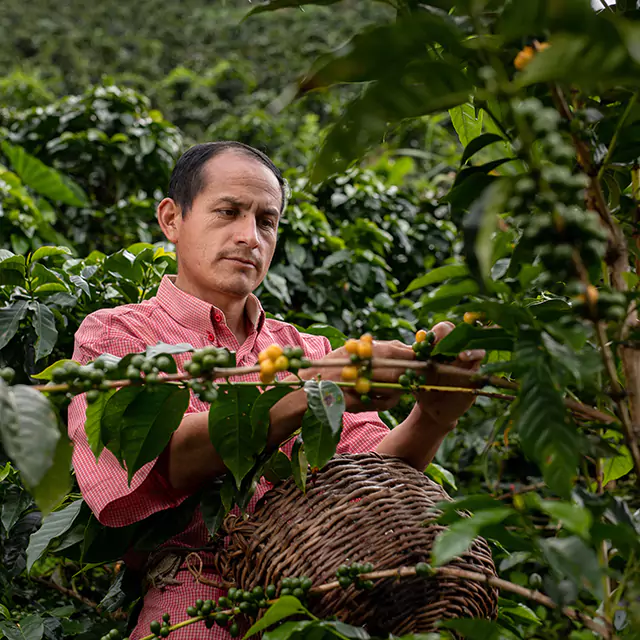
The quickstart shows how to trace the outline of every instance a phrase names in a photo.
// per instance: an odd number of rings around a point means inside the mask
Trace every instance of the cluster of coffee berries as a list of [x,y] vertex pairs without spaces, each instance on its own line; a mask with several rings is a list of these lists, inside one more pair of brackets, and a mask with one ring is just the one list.
[[368,574],[373,572],[374,568],[373,564],[369,563],[362,564],[357,562],[350,565],[342,565],[337,569],[336,574],[339,585],[344,589],[348,588],[352,584],[359,588],[367,590],[373,589],[375,583],[371,580],[362,580],[360,576],[363,574]]
[[[121,636],[119,630],[115,629],[111,629],[108,633],[103,636],[102,636],[100,640],[120,640]],[[128,638],[124,640],[129,640]]]
[[349,382],[354,382],[354,388],[356,392],[361,395],[361,400],[366,403],[369,399],[368,394],[371,388],[371,359],[373,355],[373,337],[369,334],[363,334],[359,340],[353,339],[349,339],[345,344],[345,349],[349,355],[352,364],[343,367],[341,374],[342,380]]
[[145,383],[152,385],[156,383],[160,380],[160,373],[170,372],[175,366],[173,359],[167,355],[160,355],[153,357],[148,357],[141,354],[136,354],[131,359],[125,373],[126,378],[132,381],[140,381],[144,378]]
[[598,289],[592,285],[585,286],[581,283],[575,283],[568,287],[569,292],[576,294],[572,301],[572,307],[576,313],[587,319],[594,321],[602,320],[617,321],[624,319],[626,314],[627,302],[626,296],[622,293],[611,289]]
[[[426,360],[430,359],[435,339],[435,333],[421,329],[415,333],[415,341],[411,347],[419,360]],[[398,379],[398,383],[404,387],[409,388],[426,384],[426,376],[411,368],[407,368],[404,373]]]
[[258,359],[260,367],[260,379],[263,384],[268,384],[274,381],[278,372],[287,371],[295,373],[301,368],[308,368],[311,364],[304,356],[304,350],[300,347],[281,347],[275,344],[272,344],[264,350],[259,353]]
[[309,577],[302,577],[287,577],[283,578],[280,584],[281,588],[280,592],[280,596],[292,595],[300,600],[306,600],[308,593],[312,586],[312,581]]
[[184,370],[195,378],[200,377],[205,377],[213,372],[214,368],[223,368],[232,367],[234,363],[231,352],[225,348],[219,348],[212,346],[207,346],[202,349],[196,350],[191,354],[191,359],[184,363]]
[[52,382],[59,384],[68,384],[68,397],[86,392],[86,399],[89,404],[96,402],[100,396],[100,392],[110,388],[107,380],[117,378],[118,367],[116,363],[98,358],[95,362],[85,365],[80,365],[75,362],[70,361],[54,369],[51,373]]
[[8,367],[0,368],[0,379],[1,379],[8,384],[11,384],[15,376],[15,372],[12,368]]

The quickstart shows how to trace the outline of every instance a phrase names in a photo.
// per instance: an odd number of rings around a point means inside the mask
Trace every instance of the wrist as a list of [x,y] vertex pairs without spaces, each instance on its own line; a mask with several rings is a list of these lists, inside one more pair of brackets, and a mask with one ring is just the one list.
[[430,431],[446,434],[454,430],[457,426],[458,422],[458,418],[454,419],[450,419],[445,416],[441,416],[426,410],[421,407],[420,403],[416,403],[414,410],[416,413],[415,417],[419,423],[429,428]]

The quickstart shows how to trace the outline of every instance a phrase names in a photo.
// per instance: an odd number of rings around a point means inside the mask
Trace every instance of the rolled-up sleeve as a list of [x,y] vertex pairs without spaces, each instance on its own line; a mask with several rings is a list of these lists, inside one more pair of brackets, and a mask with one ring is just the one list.
[[[74,398],[69,406],[68,419],[68,432],[74,445],[73,466],[79,486],[85,501],[102,524],[113,527],[125,526],[141,520],[156,512],[179,505],[189,494],[175,490],[168,481],[164,455],[148,463],[135,473],[129,486],[126,470],[122,468],[114,455],[104,448],[97,460],[91,450],[84,427],[87,407],[86,398],[83,394]],[[108,318],[101,318],[99,312],[86,317],[76,334],[73,360],[83,365],[91,361],[106,352],[120,358],[129,353],[143,352],[147,346],[143,341],[111,325]]]

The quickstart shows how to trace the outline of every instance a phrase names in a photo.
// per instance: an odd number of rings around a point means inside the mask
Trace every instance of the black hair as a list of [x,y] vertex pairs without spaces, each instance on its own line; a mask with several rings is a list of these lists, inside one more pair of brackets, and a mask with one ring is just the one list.
[[280,186],[282,202],[280,214],[284,211],[289,193],[288,183],[280,171],[267,155],[257,149],[243,143],[235,141],[216,141],[198,144],[187,150],[178,160],[172,172],[169,185],[168,196],[174,200],[181,208],[183,217],[192,206],[194,200],[204,187],[203,168],[210,159],[226,151],[235,151],[257,160],[269,169],[275,176]]

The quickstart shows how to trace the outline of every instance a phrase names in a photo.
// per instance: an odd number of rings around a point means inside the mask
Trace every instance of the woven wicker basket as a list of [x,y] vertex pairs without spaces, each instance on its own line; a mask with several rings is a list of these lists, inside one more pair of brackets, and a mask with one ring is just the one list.
[[[342,564],[371,562],[376,570],[397,568],[429,561],[434,539],[444,527],[429,523],[438,513],[432,509],[437,502],[451,499],[440,486],[398,459],[369,453],[337,456],[310,481],[304,496],[290,479],[269,491],[260,502],[253,516],[246,521],[231,515],[224,522],[224,533],[229,536],[229,544],[217,560],[225,579],[239,585],[267,585],[285,576],[309,576],[316,585],[335,580],[336,569]],[[433,632],[437,621],[457,617],[495,618],[498,592],[487,585],[439,577],[427,579],[413,578],[378,580],[374,590],[338,589],[310,599],[310,609],[320,617],[336,616],[344,622],[365,627],[377,635]],[[467,552],[448,566],[495,575],[495,568],[487,542],[479,537]]]

